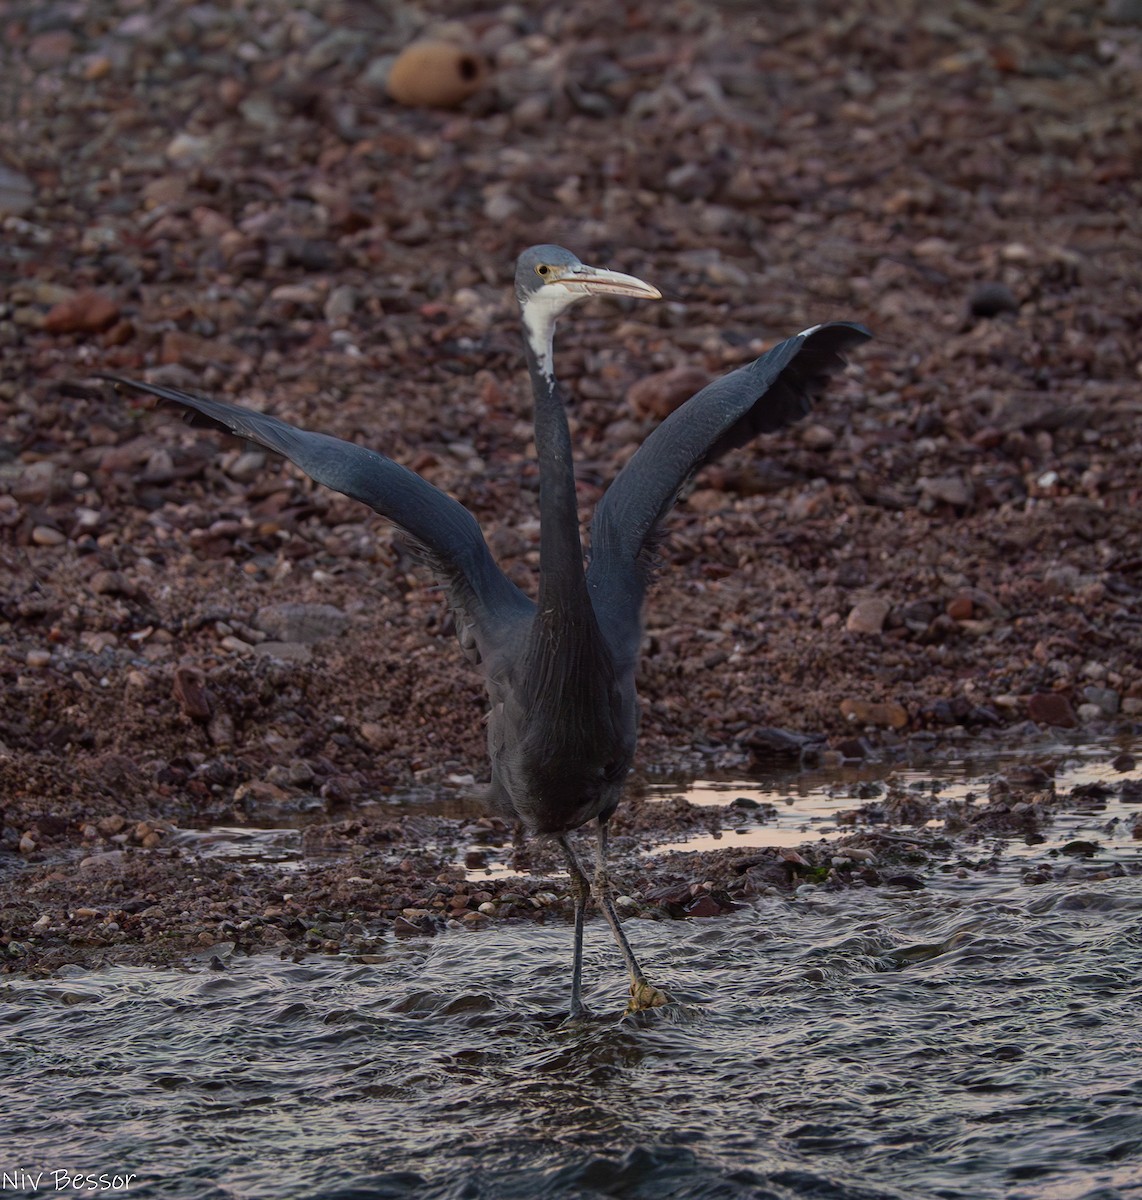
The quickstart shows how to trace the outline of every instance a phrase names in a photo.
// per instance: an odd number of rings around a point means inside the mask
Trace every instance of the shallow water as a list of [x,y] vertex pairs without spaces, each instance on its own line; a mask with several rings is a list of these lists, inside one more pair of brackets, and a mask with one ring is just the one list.
[[[589,925],[584,983],[594,1019],[565,1025],[569,928],[515,923],[392,943],[376,960],[203,957],[186,971],[118,968],[0,986],[0,1166],[11,1194],[55,1193],[52,1172],[137,1176],[127,1194],[142,1197],[610,1198],[912,1200],[1110,1200],[1142,1197],[1142,878],[1134,875],[1023,885],[1017,855],[1004,870],[932,878],[927,889],[800,890],[715,919],[629,923],[632,938],[652,977],[680,1003],[636,1019],[620,1019],[623,987],[618,957],[598,920]],[[1035,852],[1045,854],[1074,827],[1102,829],[1115,815],[1079,806]],[[1119,861],[1139,854],[1134,841],[1106,850]]]

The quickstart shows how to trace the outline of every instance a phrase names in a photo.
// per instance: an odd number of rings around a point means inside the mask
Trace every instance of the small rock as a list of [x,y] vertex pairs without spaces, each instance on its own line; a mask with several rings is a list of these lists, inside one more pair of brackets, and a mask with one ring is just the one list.
[[102,570],[94,573],[88,581],[88,587],[96,595],[115,595],[130,596],[134,594],[134,589],[122,572],[111,570]]
[[971,619],[974,609],[972,598],[964,593],[959,593],[949,602],[946,608],[946,615],[956,621],[965,621]]
[[265,466],[267,457],[264,452],[251,450],[240,453],[226,469],[226,473],[233,479],[239,482],[246,483],[252,482],[261,472]]
[[873,597],[859,601],[850,611],[846,621],[846,631],[862,634],[876,634],[881,632],[891,608],[890,602],[880,597]]
[[296,284],[292,283],[279,285],[271,291],[271,299],[280,303],[305,307],[317,305],[321,299],[321,294],[315,287],[305,284]]
[[182,666],[175,669],[173,688],[173,694],[186,716],[197,722],[204,722],[210,719],[212,707],[202,671],[192,667]]
[[207,733],[213,745],[221,749],[233,745],[235,734],[233,718],[226,711],[219,711],[212,716],[207,726]]
[[386,89],[390,97],[399,104],[415,107],[454,108],[483,87],[488,69],[482,58],[473,51],[449,42],[423,41],[411,44],[393,62],[386,81]]
[[88,58],[83,67],[83,78],[89,82],[95,82],[104,79],[111,73],[113,66],[112,60],[107,55],[97,54]]
[[836,434],[828,427],[821,424],[811,424],[804,427],[801,431],[800,437],[803,445],[812,450],[823,451],[831,449],[836,443]]
[[973,316],[990,318],[1005,312],[1016,312],[1019,308],[1019,301],[1006,285],[999,283],[989,283],[978,286],[969,299],[969,310]]
[[1035,693],[1028,699],[1028,716],[1035,722],[1055,727],[1074,728],[1078,722],[1075,712],[1066,696],[1059,693]]
[[149,455],[142,472],[142,479],[148,483],[162,484],[170,482],[174,477],[174,465],[173,458],[168,450],[162,447],[157,447]]
[[1082,579],[1081,572],[1071,564],[1054,564],[1044,572],[1042,582],[1043,590],[1049,594],[1058,595],[1066,595],[1076,591]]
[[341,285],[334,288],[330,293],[324,305],[323,312],[325,319],[332,324],[341,324],[348,320],[354,312],[357,304],[357,292],[351,285]]
[[0,216],[22,216],[32,208],[34,203],[34,184],[25,176],[0,163]]
[[180,204],[187,196],[189,185],[187,177],[181,174],[172,174],[159,176],[148,181],[141,190],[141,195],[145,208],[149,209]]
[[64,544],[67,539],[65,534],[51,526],[37,525],[32,529],[31,538],[33,544],[46,547],[56,546]]
[[46,668],[51,663],[51,653],[48,649],[37,648],[28,651],[25,657],[25,662],[28,667],[35,670],[40,670]]
[[483,217],[492,224],[502,224],[509,221],[521,211],[522,205],[518,199],[506,191],[495,191],[485,199],[483,207]]
[[775,727],[764,726],[753,729],[741,737],[742,743],[750,753],[752,760],[757,763],[788,762],[799,762],[806,758],[814,747],[818,748],[823,739],[821,735],[811,736]]
[[923,880],[917,876],[912,874],[900,874],[885,878],[884,882],[890,886],[900,887],[909,890],[920,890],[924,888],[925,884]]
[[706,372],[694,366],[682,365],[644,377],[630,387],[627,396],[631,409],[639,416],[663,419],[703,388],[711,379]]
[[276,641],[291,643],[312,643],[326,638],[340,636],[349,626],[349,617],[340,609],[330,604],[310,604],[294,602],[285,602],[262,607],[256,614],[254,625]]
[[[312,657],[312,652],[309,645],[297,642],[286,642],[274,640],[266,640],[252,647],[255,656],[269,658],[284,662],[305,663],[310,661]],[[391,738],[389,742],[384,748],[391,748]]]
[[956,475],[936,478],[921,477],[917,482],[923,496],[930,504],[943,503],[959,508],[966,508],[973,502],[974,492],[970,484],[963,478]]
[[68,29],[55,29],[39,33],[30,40],[25,51],[27,62],[34,68],[58,67],[67,63],[74,55],[77,43],[75,35]]
[[908,714],[904,707],[896,702],[873,702],[856,699],[844,699],[840,706],[841,714],[850,722],[857,725],[869,725],[897,729],[904,728],[908,723]]
[[120,308],[114,300],[100,292],[87,290],[54,305],[46,315],[43,326],[46,332],[53,334],[78,333],[98,333],[114,325],[120,318]]
[[1082,693],[1084,701],[1098,707],[1104,716],[1114,716],[1118,713],[1120,705],[1120,695],[1114,689],[1092,685],[1084,688]]
[[206,161],[211,157],[212,149],[210,138],[182,132],[175,135],[167,145],[165,151],[166,157],[177,166],[185,167]]
[[79,865],[80,871],[99,870],[117,870],[122,868],[124,856],[123,850],[114,850],[88,856],[80,861]]
[[1106,7],[1106,16],[1108,20],[1115,22],[1142,24],[1142,0],[1107,0]]
[[693,899],[685,908],[686,917],[713,917],[721,914],[722,908],[714,898],[708,894],[701,894]]
[[59,473],[55,463],[48,460],[42,460],[27,465],[12,483],[12,494],[16,500],[26,504],[40,504],[51,498],[59,482]]

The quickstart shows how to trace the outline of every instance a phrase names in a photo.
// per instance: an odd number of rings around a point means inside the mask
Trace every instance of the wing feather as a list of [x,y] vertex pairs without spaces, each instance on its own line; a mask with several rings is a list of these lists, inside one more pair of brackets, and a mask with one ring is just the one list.
[[369,449],[328,435],[302,430],[268,414],[171,388],[108,375],[101,377],[189,409],[199,423],[243,437],[286,457],[317,482],[360,501],[397,526],[410,538],[415,552],[444,585],[457,618],[458,634],[466,652],[476,651],[479,659],[489,659],[519,618],[530,616],[535,605],[504,575],[492,557],[476,519],[463,505],[397,462]]
[[662,521],[673,506],[680,491],[699,470],[761,434],[774,431],[809,413],[815,397],[845,365],[844,353],[872,336],[859,324],[837,322],[818,326],[779,343],[758,359],[710,383],[664,420],[637,450],[598,503],[591,528],[591,558],[587,579],[600,622],[621,662],[635,658],[641,636],[641,610]]

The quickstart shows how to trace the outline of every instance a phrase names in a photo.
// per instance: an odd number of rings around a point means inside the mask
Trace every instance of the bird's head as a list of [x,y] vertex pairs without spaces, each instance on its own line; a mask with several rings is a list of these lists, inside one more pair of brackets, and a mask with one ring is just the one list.
[[607,269],[585,265],[570,251],[556,245],[538,245],[525,250],[518,259],[515,281],[517,295],[529,344],[545,373],[550,374],[551,351],[555,321],[565,310],[592,295],[613,295],[639,299],[658,299],[662,297],[658,289],[636,277]]

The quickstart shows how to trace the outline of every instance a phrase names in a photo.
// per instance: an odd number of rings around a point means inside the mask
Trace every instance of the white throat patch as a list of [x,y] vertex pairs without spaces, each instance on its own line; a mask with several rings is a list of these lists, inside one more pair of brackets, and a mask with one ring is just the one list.
[[528,297],[522,307],[522,319],[528,343],[535,356],[540,371],[549,380],[553,378],[553,344],[555,325],[558,317],[581,297],[557,284],[550,284]]

